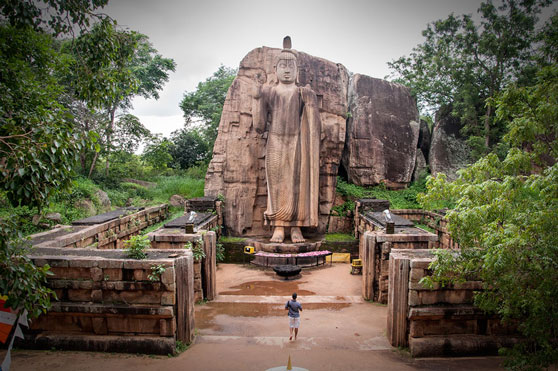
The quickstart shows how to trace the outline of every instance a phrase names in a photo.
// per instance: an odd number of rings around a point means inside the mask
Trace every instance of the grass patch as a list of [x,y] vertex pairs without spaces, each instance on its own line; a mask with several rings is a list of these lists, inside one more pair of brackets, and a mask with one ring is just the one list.
[[436,230],[432,228],[427,225],[419,223],[414,223],[414,226],[421,229],[425,230],[431,233],[435,233],[437,232]]
[[[361,198],[367,198],[386,199],[390,201],[390,208],[395,209],[418,209],[422,208],[416,198],[418,194],[426,192],[426,177],[422,177],[419,181],[411,183],[408,188],[401,190],[390,190],[383,184],[373,187],[363,187],[348,183],[338,176],[336,191],[349,201],[345,202],[347,204]],[[339,207],[345,209],[344,204]],[[349,208],[351,205],[347,205]]]
[[355,237],[354,236],[350,234],[338,233],[329,233],[325,235],[325,238],[326,242],[351,242],[356,241]]
[[242,242],[246,241],[246,238],[239,237],[221,236],[219,242],[224,243],[235,243]]
[[184,215],[184,210],[180,208],[172,208],[170,213],[168,217],[164,220],[150,226],[146,228],[141,232],[145,234],[146,234],[154,231],[160,228],[165,224],[171,221]]
[[172,176],[168,177],[160,177],[156,178],[157,187],[147,189],[147,196],[152,200],[159,203],[167,203],[171,196],[177,194],[182,196],[187,199],[197,197],[202,197],[204,194],[204,185],[205,183],[203,179],[199,179],[182,176]]

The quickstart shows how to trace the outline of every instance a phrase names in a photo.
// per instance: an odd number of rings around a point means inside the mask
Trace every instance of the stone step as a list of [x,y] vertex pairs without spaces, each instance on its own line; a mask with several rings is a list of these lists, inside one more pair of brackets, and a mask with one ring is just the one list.
[[362,338],[357,341],[340,341],[339,337],[307,337],[301,336],[295,341],[290,341],[288,336],[255,336],[251,337],[245,336],[217,335],[206,335],[202,334],[195,337],[195,344],[209,343],[212,344],[227,344],[233,346],[259,345],[302,350],[323,349],[369,351],[390,350],[392,349],[385,336],[380,336],[368,338]]
[[[218,295],[213,302],[226,303],[254,303],[277,304],[282,304],[291,299],[291,296],[265,296],[243,295]],[[300,300],[303,304],[308,303],[349,303],[354,304],[365,303],[365,300],[360,296],[334,296],[312,295],[310,296],[300,296]]]

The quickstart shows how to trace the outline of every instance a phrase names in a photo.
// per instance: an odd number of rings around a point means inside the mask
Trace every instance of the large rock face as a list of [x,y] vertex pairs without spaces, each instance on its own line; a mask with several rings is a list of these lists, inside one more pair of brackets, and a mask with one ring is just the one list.
[[409,90],[401,85],[363,75],[355,74],[352,79],[349,88],[349,100],[351,116],[347,125],[347,141],[345,150],[343,154],[343,165],[346,171],[350,182],[363,186],[372,186],[384,182],[389,188],[404,188],[411,180],[415,164],[415,160],[419,135],[419,117],[416,104],[410,94]]
[[[267,195],[265,168],[265,152],[267,133],[259,134],[255,131],[253,116],[257,114],[259,86],[266,83],[272,84],[276,82],[275,63],[281,50],[264,47],[253,50],[241,61],[238,74],[227,94],[219,127],[219,131],[206,177],[205,195],[213,196],[223,195],[225,199],[224,222],[229,234],[251,236],[270,235],[271,230],[263,225],[263,213],[266,209]],[[344,144],[346,114],[348,110],[347,88],[348,84],[348,73],[344,66],[302,53],[298,52],[298,84],[303,87],[308,84],[317,95],[321,119],[319,209],[319,225],[317,232],[325,232],[327,220],[334,198],[337,173]]]
[[455,180],[457,176],[456,172],[470,163],[470,156],[471,150],[464,138],[460,133],[462,126],[459,119],[451,115],[451,107],[447,106],[440,109],[436,115],[436,122],[432,134],[432,138],[428,160],[432,175],[435,176],[439,173],[445,173],[449,180]]

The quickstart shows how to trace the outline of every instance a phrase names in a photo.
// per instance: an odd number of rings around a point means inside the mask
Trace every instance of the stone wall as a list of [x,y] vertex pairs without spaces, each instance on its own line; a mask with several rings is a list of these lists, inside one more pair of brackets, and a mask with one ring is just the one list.
[[216,295],[216,250],[217,236],[215,232],[211,231],[200,231],[193,234],[185,233],[184,229],[176,228],[162,228],[148,234],[151,244],[151,249],[183,249],[187,243],[191,243],[193,247],[198,246],[202,247],[206,256],[200,260],[194,260],[193,266],[194,272],[194,296],[196,302],[203,300],[213,300]]
[[393,346],[402,347],[408,346],[413,357],[447,356],[496,354],[499,347],[512,345],[518,340],[514,326],[504,326],[497,317],[488,315],[473,305],[474,292],[482,289],[482,282],[470,281],[446,287],[436,286],[432,289],[428,289],[419,283],[421,279],[429,274],[428,266],[434,259],[432,252],[427,250],[393,250],[389,263],[389,271],[390,279],[388,297],[388,308],[387,331],[388,339]]
[[435,230],[438,237],[438,239],[432,248],[450,249],[459,249],[459,245],[453,240],[447,227],[448,222],[445,218],[444,214],[420,209],[398,209],[394,210],[391,210],[392,213],[403,217],[414,222],[418,222],[427,226]]
[[30,236],[34,247],[76,248],[117,249],[123,249],[123,241],[134,235],[138,234],[144,229],[152,225],[164,220],[168,217],[168,205],[164,204],[162,205],[150,207],[132,214],[103,223],[89,226],[61,226],[52,230]]
[[[27,346],[49,349],[53,347],[69,349],[115,351],[167,354],[173,352],[176,339],[189,344],[194,338],[194,301],[193,280],[194,272],[192,251],[171,250],[149,251],[147,260],[128,259],[122,251],[107,250],[41,248],[35,249],[31,258],[37,266],[49,265],[54,275],[48,277],[47,286],[55,291],[57,299],[48,313],[32,321],[27,339]],[[161,275],[152,276],[152,268],[160,265],[166,268]]]
[[359,243],[359,255],[363,262],[363,278],[362,295],[367,300],[372,300],[376,302],[384,303],[388,303],[388,288],[390,280],[389,265],[391,252],[400,249],[428,249],[436,239],[436,235],[429,233],[417,228],[397,228],[395,234],[385,234],[383,230],[365,231],[361,237]]
[[327,233],[339,233],[352,234],[354,229],[353,221],[353,217],[344,216],[340,216],[330,215],[328,221]]

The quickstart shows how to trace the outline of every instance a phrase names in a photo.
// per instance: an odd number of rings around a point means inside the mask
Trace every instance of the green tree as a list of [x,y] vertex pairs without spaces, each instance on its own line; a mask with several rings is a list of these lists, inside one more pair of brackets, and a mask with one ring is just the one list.
[[172,158],[171,152],[173,144],[169,139],[165,138],[160,135],[152,135],[149,139],[143,152],[142,157],[143,160],[157,170],[162,171],[170,167],[173,161],[173,156]]
[[[93,13],[105,4],[107,0],[75,1],[50,0],[46,1],[25,1],[1,1],[0,50],[0,127],[0,186],[13,206],[21,205],[42,208],[56,191],[65,191],[70,186],[75,162],[81,149],[91,143],[90,139],[73,131],[72,118],[65,106],[61,103],[64,89],[59,77],[67,72],[68,62],[55,48],[56,42],[52,37],[72,33],[75,27],[82,30],[87,29],[93,17],[103,22],[107,17]],[[0,220],[0,291],[8,297],[7,306],[16,309],[26,308],[33,318],[48,309],[52,292],[44,284],[49,267],[36,267],[27,256],[28,248],[22,239],[16,215]]]
[[204,82],[200,82],[194,92],[186,92],[180,104],[180,108],[184,111],[185,127],[188,129],[192,129],[199,125],[203,136],[207,143],[209,150],[212,150],[216,137],[223,106],[228,90],[238,71],[221,65],[218,69],[211,77],[207,78]]
[[170,152],[173,159],[173,168],[187,169],[207,160],[209,151],[208,145],[206,141],[198,131],[194,130],[190,130],[183,128],[172,133],[171,137],[172,145]]
[[429,24],[423,34],[425,41],[413,49],[411,55],[389,63],[396,81],[410,87],[422,110],[431,114],[442,106],[452,105],[453,114],[461,118],[466,136],[471,136],[473,142],[481,138],[485,150],[498,143],[505,130],[505,125],[495,118],[493,100],[506,85],[514,81],[522,81],[526,84],[532,79],[535,53],[532,46],[537,36],[536,27],[540,11],[552,2],[545,0],[502,0],[497,7],[492,1],[482,2],[479,8],[480,24],[475,23],[471,15],[456,16],[452,14],[445,19]]
[[[96,122],[96,130],[101,134],[101,144],[105,158],[105,175],[108,175],[111,153],[116,146],[114,133],[125,131],[130,128],[131,118],[126,112],[131,106],[131,99],[136,96],[158,99],[158,92],[169,78],[169,71],[174,71],[176,65],[172,59],[163,58],[151,44],[147,36],[133,31],[117,30],[111,23],[100,23],[89,32],[84,34],[77,39],[66,43],[64,50],[72,54],[75,62],[74,75],[70,82],[73,88],[76,99],[85,102],[90,110],[100,110],[105,118]],[[100,47],[111,57],[99,59],[96,53]],[[90,177],[96,164],[98,153],[93,158],[89,172]],[[91,127],[92,121],[86,116],[87,123],[82,127]]]
[[495,106],[498,119],[508,122],[509,131],[503,139],[511,147],[506,158],[502,161],[494,154],[490,154],[460,172],[459,177],[454,183],[448,183],[443,175],[428,180],[428,193],[419,199],[425,207],[436,207],[440,201],[455,199],[456,208],[448,213],[449,229],[461,248],[459,256],[443,251],[434,265],[434,280],[444,282],[475,277],[484,281],[484,290],[476,294],[475,303],[485,310],[499,315],[506,321],[519,320],[519,329],[527,340],[504,352],[509,356],[507,365],[515,369],[535,369],[547,367],[558,362],[558,260],[558,224],[555,219],[558,208],[558,99],[558,67],[555,63],[538,71],[535,85],[527,87],[510,86],[497,97]]

